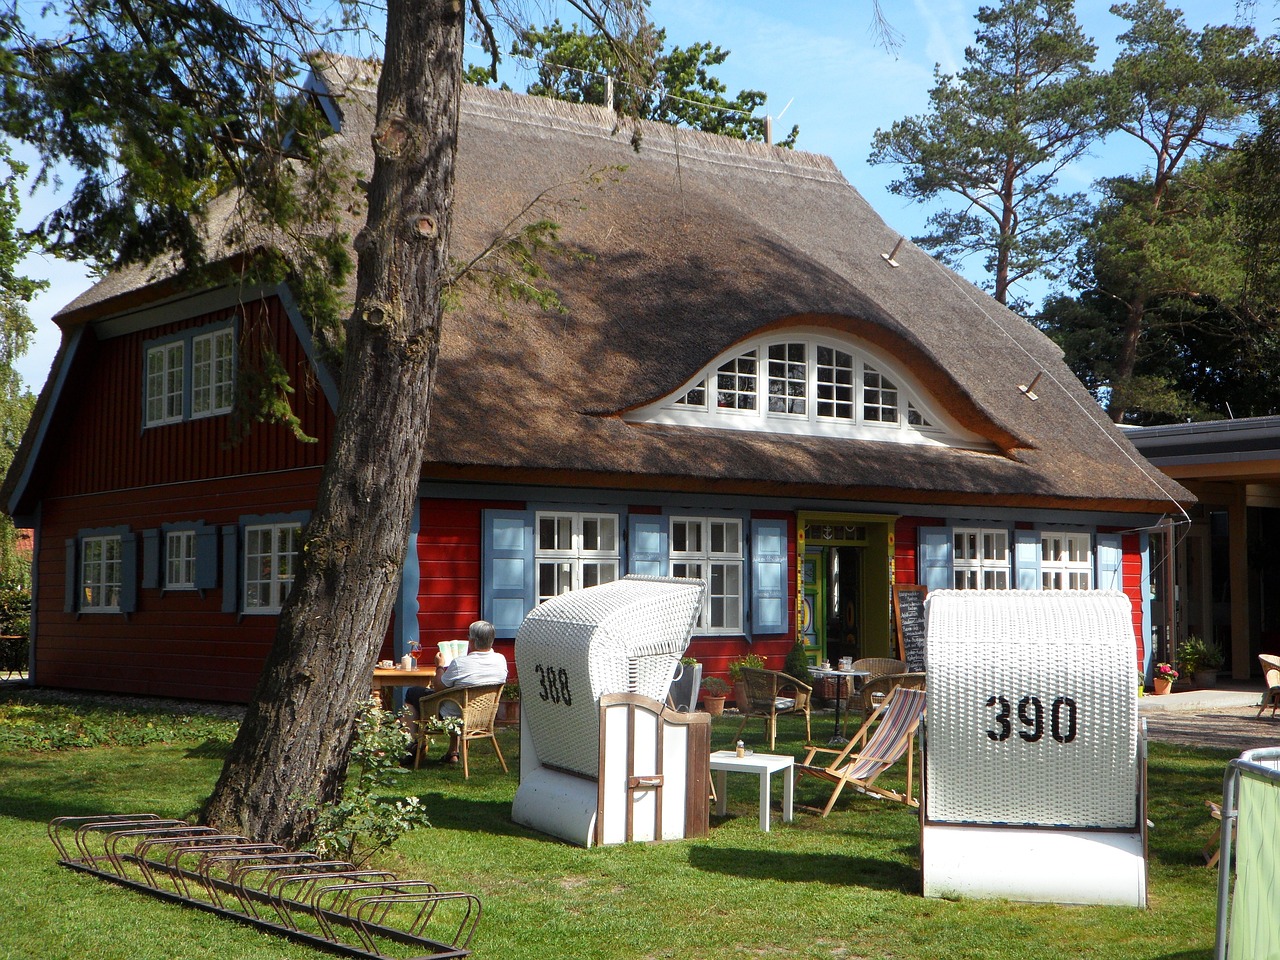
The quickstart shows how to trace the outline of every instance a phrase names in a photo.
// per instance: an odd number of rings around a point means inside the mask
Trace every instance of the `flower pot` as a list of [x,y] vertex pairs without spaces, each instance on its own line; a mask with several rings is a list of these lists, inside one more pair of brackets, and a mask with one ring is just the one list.
[[1211,688],[1216,687],[1217,679],[1217,669],[1202,669],[1194,671],[1193,677],[1196,686],[1202,688]]
[[702,698],[702,706],[704,711],[711,716],[719,716],[723,713],[726,697],[722,696],[717,697],[704,694]]
[[520,721],[520,701],[516,700],[500,700],[497,719],[499,724],[504,725],[518,725]]
[[740,712],[747,712],[750,704],[747,685],[740,681],[734,683],[734,690],[735,700],[737,707]]
[[1153,681],[1153,694],[1158,696],[1170,694],[1172,686],[1172,680],[1163,678],[1155,678]]

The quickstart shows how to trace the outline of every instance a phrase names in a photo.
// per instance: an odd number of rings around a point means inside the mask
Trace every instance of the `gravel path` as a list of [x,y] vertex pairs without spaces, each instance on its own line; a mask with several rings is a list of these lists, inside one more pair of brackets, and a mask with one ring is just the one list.
[[1258,717],[1258,706],[1212,708],[1201,711],[1174,711],[1146,714],[1148,726],[1148,738],[1152,740],[1190,746],[1222,748],[1238,753],[1250,748],[1280,746],[1280,713],[1273,719],[1269,710]]

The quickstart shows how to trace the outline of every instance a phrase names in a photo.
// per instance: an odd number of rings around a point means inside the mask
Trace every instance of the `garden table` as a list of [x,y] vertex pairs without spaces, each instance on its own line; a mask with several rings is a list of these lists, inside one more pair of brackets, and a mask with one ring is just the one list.
[[717,774],[716,794],[718,814],[723,816],[727,809],[727,796],[726,781],[728,772],[756,773],[760,780],[759,797],[760,809],[759,814],[760,830],[770,831],[771,775],[777,772],[783,772],[782,807],[782,818],[785,823],[793,821],[794,758],[790,756],[748,752],[739,758],[734,750],[723,750],[710,753],[710,769]]
[[436,675],[436,665],[429,665],[410,670],[395,668],[374,667],[372,683],[372,695],[381,699],[384,709],[391,709],[391,698],[392,688],[417,685],[429,686]]
[[[845,713],[848,713],[847,699],[857,690],[861,689],[861,682],[870,675],[867,671],[844,670],[816,667],[810,667],[810,673],[815,677],[824,678],[835,677],[837,686],[836,691],[835,726],[829,744],[845,743],[848,739],[840,735],[841,725],[841,702],[843,698],[846,702]],[[840,693],[843,686],[846,696],[841,698]]]

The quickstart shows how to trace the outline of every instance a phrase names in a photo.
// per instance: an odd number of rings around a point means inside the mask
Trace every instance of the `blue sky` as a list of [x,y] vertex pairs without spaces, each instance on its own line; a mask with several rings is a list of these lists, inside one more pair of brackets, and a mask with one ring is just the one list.
[[[884,0],[885,13],[904,40],[899,51],[885,52],[872,31],[870,1],[806,0],[733,0],[652,0],[651,17],[667,29],[669,46],[709,41],[732,52],[716,73],[734,95],[739,89],[759,89],[770,94],[766,110],[774,118],[777,138],[793,124],[800,125],[799,149],[830,155],[847,178],[891,226],[908,236],[922,232],[929,209],[889,194],[888,185],[898,174],[897,168],[867,164],[873,133],[901,118],[926,112],[935,63],[948,73],[961,69],[965,46],[972,42],[978,3],[958,0]],[[18,366],[30,388],[37,391],[46,377],[60,337],[49,317],[92,283],[83,267],[34,256],[26,264],[28,274],[50,280],[50,288],[31,307],[38,331],[35,345]],[[1147,159],[1115,137],[1064,174],[1062,188],[1082,191],[1101,176],[1142,169]],[[1076,9],[1079,22],[1099,46],[1098,66],[1109,66],[1123,22],[1109,13],[1110,0],[1079,0]],[[1195,0],[1180,5],[1190,27],[1232,21],[1235,7],[1229,0]],[[23,222],[34,223],[56,199],[47,193],[26,200]],[[514,89],[524,89],[528,76],[512,66],[502,76]],[[1040,284],[1019,292],[1037,302],[1048,288]],[[980,263],[962,268],[972,281],[982,281]]]

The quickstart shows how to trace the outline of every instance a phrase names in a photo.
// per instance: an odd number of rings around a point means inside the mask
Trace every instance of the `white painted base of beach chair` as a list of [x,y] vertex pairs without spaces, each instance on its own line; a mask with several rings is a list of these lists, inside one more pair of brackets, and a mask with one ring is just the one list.
[[1010,900],[1075,904],[1099,904],[1147,907],[1147,877],[1142,834],[929,824],[922,830],[922,864],[924,896],[943,898],[1006,898]]
[[522,772],[521,782],[513,802],[512,818],[515,822],[582,847],[589,847],[594,843],[598,805],[598,785],[593,781],[543,767],[529,772]]

